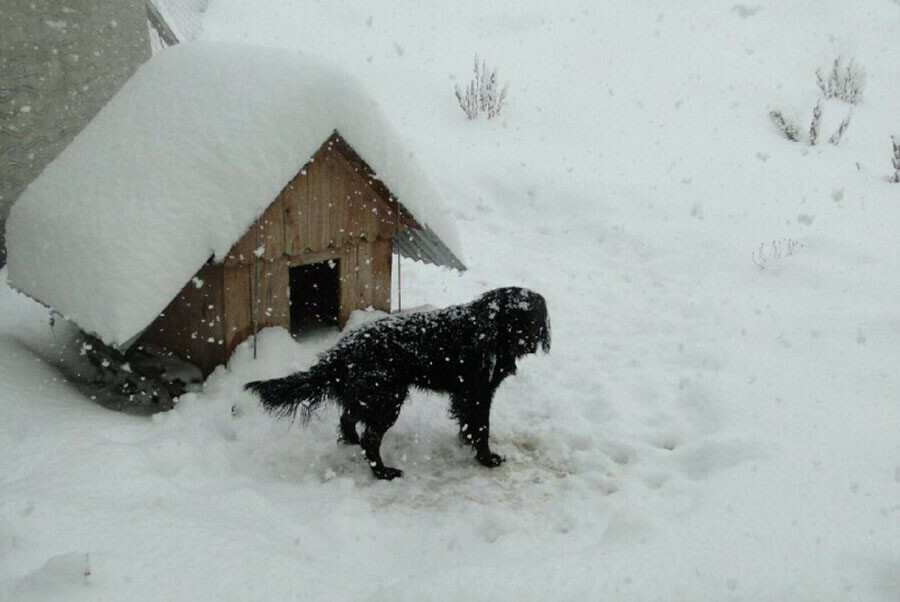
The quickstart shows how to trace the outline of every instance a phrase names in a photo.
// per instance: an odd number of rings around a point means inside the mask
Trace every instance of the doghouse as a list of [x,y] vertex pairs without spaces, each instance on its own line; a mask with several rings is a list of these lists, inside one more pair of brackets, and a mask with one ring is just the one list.
[[217,365],[224,363],[238,344],[265,327],[280,326],[296,332],[321,324],[343,327],[351,311],[370,307],[387,312],[391,310],[392,255],[395,244],[408,257],[461,269],[466,269],[437,237],[423,228],[336,131],[289,183],[244,236],[237,241],[222,263],[209,262],[193,277],[137,341],[152,343],[175,352],[208,373]]
[[204,375],[226,362],[237,345],[264,328],[277,325],[298,333],[321,324],[342,327],[353,309],[391,310],[392,253],[463,271],[455,227],[443,203],[382,111],[357,82],[319,59],[258,47],[194,43],[168,49],[146,63],[74,141],[16,201],[7,224],[9,279],[12,286],[53,309],[110,348],[123,351],[145,342],[164,348],[200,367]]

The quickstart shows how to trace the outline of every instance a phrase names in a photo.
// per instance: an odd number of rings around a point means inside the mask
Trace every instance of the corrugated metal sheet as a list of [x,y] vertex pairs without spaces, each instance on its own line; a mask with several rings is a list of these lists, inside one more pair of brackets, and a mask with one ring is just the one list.
[[202,30],[202,22],[203,16],[208,6],[208,0],[146,0],[148,21],[166,46],[171,46],[180,42],[198,39]]
[[467,268],[437,236],[431,229],[426,226],[422,229],[407,227],[401,230],[393,240],[394,248],[403,256],[414,260],[436,265],[449,267],[464,272]]

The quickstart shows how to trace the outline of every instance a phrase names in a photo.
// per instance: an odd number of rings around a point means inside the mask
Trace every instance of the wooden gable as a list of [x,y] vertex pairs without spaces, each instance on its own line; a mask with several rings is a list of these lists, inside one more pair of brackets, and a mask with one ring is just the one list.
[[322,146],[313,157],[287,185],[260,218],[226,256],[225,265],[251,264],[258,249],[263,259],[273,260],[285,255],[292,257],[326,252],[356,244],[360,241],[391,240],[402,226],[419,227],[410,214],[396,201],[383,184],[338,134],[334,134]]

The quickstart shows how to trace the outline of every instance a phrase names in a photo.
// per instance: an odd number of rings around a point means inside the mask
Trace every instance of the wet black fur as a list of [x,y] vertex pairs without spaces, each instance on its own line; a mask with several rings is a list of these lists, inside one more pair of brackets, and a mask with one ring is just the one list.
[[[547,353],[550,348],[550,326],[544,297],[529,290],[511,287],[492,290],[470,303],[433,311],[391,316],[362,326],[348,333],[307,372],[298,372],[283,378],[249,383],[245,386],[259,395],[266,409],[283,416],[294,415],[301,406],[307,415],[328,399],[341,406],[340,435],[343,442],[360,444],[376,478],[391,479],[403,475],[399,469],[384,466],[380,454],[381,438],[395,422],[411,386],[449,394],[451,414],[459,423],[461,437],[475,449],[477,461],[492,468],[504,461],[489,448],[489,415],[494,392],[505,378],[516,373],[516,360],[541,348]],[[364,424],[363,436],[357,435],[356,424]]]

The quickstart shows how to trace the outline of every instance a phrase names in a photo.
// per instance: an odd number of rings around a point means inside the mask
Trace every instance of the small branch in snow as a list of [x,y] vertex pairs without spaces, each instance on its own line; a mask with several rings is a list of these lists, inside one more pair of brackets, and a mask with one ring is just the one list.
[[816,70],[816,77],[817,83],[823,98],[835,98],[854,105],[860,103],[866,82],[866,70],[852,59],[844,68],[842,56],[838,56],[833,62],[828,75],[824,76],[820,70]]
[[[809,145],[817,145],[821,133],[820,129],[823,110],[823,100],[834,98],[850,104],[858,104],[861,99],[866,80],[866,74],[864,69],[852,60],[844,68],[843,57],[839,56],[834,60],[827,76],[823,74],[821,70],[816,70],[816,81],[821,93],[820,97],[814,109],[809,129]],[[781,133],[790,141],[799,141],[801,132],[794,122],[785,117],[780,110],[774,109],[768,113]],[[829,139],[829,143],[837,146],[849,126],[852,113],[848,113],[838,128]]]
[[900,136],[891,136],[891,140],[893,149],[892,163],[895,170],[894,174],[890,180],[893,183],[900,183]]
[[485,61],[480,61],[476,53],[474,61],[473,78],[464,91],[458,84],[455,89],[457,101],[469,120],[474,119],[482,112],[486,113],[488,119],[498,116],[505,105],[508,86],[499,87],[498,71],[495,69],[489,73]]
[[820,99],[813,111],[813,117],[810,125],[809,134],[809,145],[815,145],[817,141],[819,132],[819,128],[822,114],[821,99]]
[[[776,109],[768,113],[778,129],[789,140],[795,142],[799,141],[801,136],[800,130],[794,122],[788,118],[780,111]],[[820,99],[813,111],[813,115],[809,129],[809,136],[808,140],[810,145],[816,145],[819,140],[821,119],[823,111]],[[829,143],[837,145],[849,126],[852,115],[851,111],[842,121],[838,128],[829,138]]]
[[770,110],[769,115],[782,134],[790,141],[797,141],[799,138],[799,129],[793,122],[789,120],[778,110]]
[[840,125],[836,131],[832,135],[829,139],[829,144],[837,145],[848,127],[851,119],[852,113],[848,113],[846,117],[842,121]]
[[757,249],[752,252],[751,256],[751,260],[759,270],[766,270],[768,262],[792,256],[798,253],[804,246],[802,242],[789,238],[773,240],[769,245],[761,242]]

